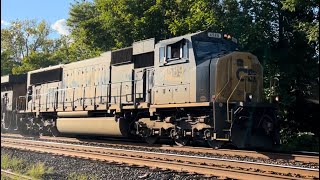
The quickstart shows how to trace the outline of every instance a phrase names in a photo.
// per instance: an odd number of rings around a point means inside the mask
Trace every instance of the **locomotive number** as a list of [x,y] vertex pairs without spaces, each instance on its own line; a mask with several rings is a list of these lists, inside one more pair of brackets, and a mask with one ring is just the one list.
[[217,38],[222,38],[222,35],[219,33],[215,33],[209,32],[208,35],[208,37]]
[[175,66],[177,67],[169,68],[167,69],[165,74],[165,78],[166,80],[170,80],[179,81],[183,79],[182,76],[183,78],[184,71],[184,67],[182,66]]

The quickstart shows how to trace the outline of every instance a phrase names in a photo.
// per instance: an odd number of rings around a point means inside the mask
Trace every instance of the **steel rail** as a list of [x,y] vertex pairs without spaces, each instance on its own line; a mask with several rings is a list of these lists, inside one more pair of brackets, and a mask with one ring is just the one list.
[[[203,154],[204,156],[211,155],[229,156],[236,157],[240,157],[247,158],[245,157],[253,158],[268,159],[279,160],[296,161],[304,163],[312,163],[319,164],[319,156],[292,154],[285,153],[267,152],[252,151],[244,150],[218,149],[198,147],[184,146],[185,147],[175,146],[163,145],[147,146],[144,144],[125,142],[126,144],[122,142],[103,140],[93,140],[85,139],[85,141],[80,140],[75,138],[57,137],[43,136],[39,138],[40,140],[61,141],[71,143],[93,143],[94,145],[115,146],[119,146],[135,148],[153,149],[157,149],[167,151],[171,151],[179,153],[180,152],[192,153]],[[18,137],[24,138],[19,135],[8,134],[3,134],[4,137]]]
[[[19,140],[11,141],[7,139],[1,139],[1,146],[18,147],[31,150],[37,149],[37,151],[51,153],[57,153],[70,155],[73,153],[77,153],[76,157],[97,156],[95,155],[104,156],[108,161],[112,157],[116,156],[120,162],[124,163],[140,165],[145,165],[158,168],[169,167],[174,170],[184,169],[187,171],[192,172],[217,176],[222,176],[226,173],[228,174],[228,178],[234,178],[245,177],[242,179],[255,179],[259,177],[259,179],[266,177],[271,178],[285,179],[314,178],[319,178],[319,170],[317,169],[304,168],[291,166],[283,166],[279,165],[232,160],[228,160],[219,158],[212,158],[196,156],[192,156],[172,154],[130,150],[110,148],[97,147],[59,143],[27,140]],[[137,163],[137,161],[146,161],[143,163]],[[218,169],[220,173],[217,173],[217,167]],[[115,161],[113,157],[111,161]],[[131,159],[129,162],[127,158]],[[223,174],[220,174],[222,170]]]

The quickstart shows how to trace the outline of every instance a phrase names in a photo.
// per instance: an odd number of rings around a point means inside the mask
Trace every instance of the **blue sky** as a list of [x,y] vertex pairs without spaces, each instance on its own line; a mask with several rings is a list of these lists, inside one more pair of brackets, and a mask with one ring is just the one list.
[[74,0],[1,0],[1,28],[9,26],[11,21],[18,19],[20,20],[31,19],[35,19],[39,21],[46,20],[50,25],[53,31],[52,32],[51,37],[59,37],[59,34],[68,34],[68,30],[65,25],[65,21],[68,17],[69,7],[70,9],[70,4],[74,2]]

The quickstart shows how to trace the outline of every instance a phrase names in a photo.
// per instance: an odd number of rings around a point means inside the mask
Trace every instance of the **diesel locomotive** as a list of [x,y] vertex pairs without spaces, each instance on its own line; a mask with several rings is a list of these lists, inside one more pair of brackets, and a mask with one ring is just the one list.
[[1,132],[16,131],[22,133],[62,135],[140,137],[150,144],[154,143],[160,138],[171,138],[177,144],[182,146],[197,141],[207,142],[211,147],[217,148],[226,143],[230,143],[239,148],[271,148],[279,144],[279,130],[277,116],[277,107],[273,104],[263,102],[263,69],[256,56],[250,53],[237,51],[237,39],[225,34],[203,31],[156,42],[154,38],[136,42],[130,47],[103,53],[98,57],[67,64],[61,64],[32,71],[25,74],[1,76]]

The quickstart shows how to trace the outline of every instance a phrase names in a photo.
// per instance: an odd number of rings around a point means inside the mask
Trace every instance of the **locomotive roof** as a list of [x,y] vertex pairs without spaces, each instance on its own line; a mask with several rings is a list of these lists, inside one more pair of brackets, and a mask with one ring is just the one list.
[[192,36],[203,33],[204,32],[206,31],[198,31],[200,32],[192,33],[176,37],[174,37],[172,38],[159,41],[157,44],[159,43],[164,44],[170,44],[181,40],[185,38],[190,38]]
[[41,72],[55,69],[62,68],[64,64],[58,64],[60,65],[56,65],[43,68],[31,71],[29,71],[30,74],[34,73],[38,73]]
[[105,52],[101,54],[99,55],[101,56],[91,58],[69,63],[64,65],[66,66],[63,68],[67,68],[67,69],[71,67],[73,68],[77,67],[78,68],[86,66],[88,66],[88,64],[94,65],[92,64],[94,63],[98,63],[102,61],[107,61],[111,58],[107,58],[110,56],[110,51],[106,51],[108,52]]
[[26,76],[27,78],[26,74],[21,74],[17,75],[9,75],[1,76],[1,84],[12,83],[21,83],[26,81]]

